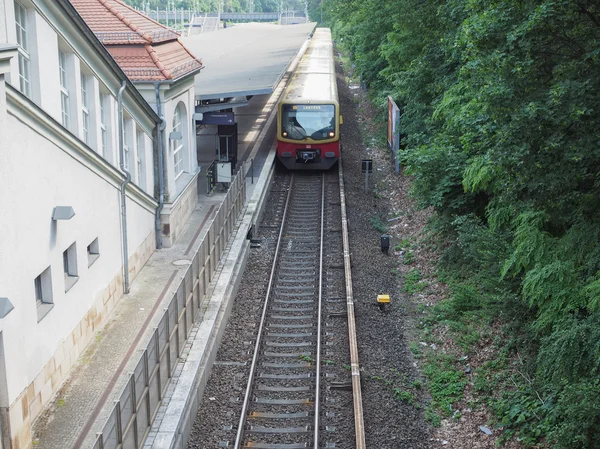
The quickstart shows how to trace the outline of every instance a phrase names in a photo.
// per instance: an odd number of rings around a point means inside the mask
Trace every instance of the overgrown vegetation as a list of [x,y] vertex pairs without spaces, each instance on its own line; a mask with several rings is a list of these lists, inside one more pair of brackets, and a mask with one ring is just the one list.
[[[385,120],[384,102],[390,94],[402,109],[403,159],[406,174],[413,176],[413,196],[420,207],[433,207],[436,219],[429,225],[439,240],[439,277],[450,286],[451,298],[435,310],[433,318],[451,324],[455,335],[466,335],[459,343],[466,351],[474,346],[487,324],[500,323],[506,327],[496,346],[496,357],[476,373],[475,387],[494,412],[507,437],[516,436],[527,444],[569,449],[600,447],[600,94],[600,4],[591,0],[546,0],[511,2],[480,0],[432,2],[417,0],[310,0],[313,17],[321,11],[324,21],[332,26],[337,44],[349,53]],[[453,377],[445,360],[439,360],[440,380],[435,371],[428,374],[431,393],[441,410],[455,398],[462,381]],[[419,286],[420,278],[412,269],[406,279],[407,291]],[[440,419],[434,408],[425,413],[434,423]]]
[[362,377],[373,381],[380,382],[391,389],[395,398],[400,401],[417,408],[420,407],[417,396],[418,396],[418,391],[422,389],[422,383],[420,379],[416,379],[409,383],[407,377],[393,368],[388,376],[375,375],[364,372]]
[[387,228],[386,224],[382,221],[380,217],[376,216],[372,216],[369,220],[374,229],[381,234],[385,234],[387,232]]
[[412,269],[405,275],[405,283],[404,288],[407,293],[411,294],[417,292],[422,291],[428,286],[427,282],[423,281],[421,273],[418,269]]

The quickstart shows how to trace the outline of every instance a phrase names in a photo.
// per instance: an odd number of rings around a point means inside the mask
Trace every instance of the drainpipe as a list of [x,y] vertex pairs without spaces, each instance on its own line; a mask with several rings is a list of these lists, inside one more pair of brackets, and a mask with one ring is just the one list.
[[162,232],[161,228],[160,215],[164,205],[164,177],[163,144],[164,130],[166,126],[166,121],[161,111],[160,88],[160,82],[155,82],[156,103],[157,113],[161,120],[157,135],[158,141],[158,177],[159,187],[158,202],[159,202],[156,213],[155,222],[155,231],[156,235],[157,249],[162,249]]
[[118,115],[119,137],[120,163],[120,168],[125,174],[125,178],[121,186],[121,198],[122,220],[123,249],[124,269],[124,293],[127,294],[130,292],[128,267],[128,245],[127,232],[126,209],[126,189],[127,185],[131,180],[131,174],[127,169],[125,164],[124,143],[123,109],[123,93],[126,87],[126,81],[123,81],[118,93]]

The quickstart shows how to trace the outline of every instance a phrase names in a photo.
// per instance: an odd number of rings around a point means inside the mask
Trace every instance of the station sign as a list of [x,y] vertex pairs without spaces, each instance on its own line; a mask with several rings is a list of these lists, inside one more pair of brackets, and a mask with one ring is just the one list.
[[209,125],[233,125],[235,120],[234,112],[206,112],[202,114],[202,119],[197,121],[198,124]]

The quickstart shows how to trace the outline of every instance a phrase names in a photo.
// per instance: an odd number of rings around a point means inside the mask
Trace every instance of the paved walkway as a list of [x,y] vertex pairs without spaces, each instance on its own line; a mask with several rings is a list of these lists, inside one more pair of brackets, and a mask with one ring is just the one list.
[[162,314],[161,303],[170,300],[173,286],[178,285],[177,279],[182,277],[188,265],[178,266],[173,262],[187,258],[197,250],[225,193],[218,193],[202,199],[189,220],[182,235],[172,247],[155,251],[149,260],[132,283],[130,294],[123,297],[106,325],[98,334],[96,339],[81,357],[55,400],[34,424],[34,447],[46,449],[65,449],[77,447],[82,443],[86,433],[93,427],[96,419],[112,393],[121,391],[127,378],[127,373],[131,372],[139,357],[134,356],[137,350],[145,347]]

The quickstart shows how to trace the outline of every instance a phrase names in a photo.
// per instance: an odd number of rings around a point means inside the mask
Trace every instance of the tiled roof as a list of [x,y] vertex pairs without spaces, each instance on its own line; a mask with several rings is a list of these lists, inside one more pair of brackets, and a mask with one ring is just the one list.
[[175,79],[202,66],[199,61],[192,57],[178,40],[154,46],[148,45],[123,45],[106,47],[128,77],[134,81],[157,81],[171,79]]
[[193,56],[178,39],[179,34],[144,15],[119,0],[70,0],[78,12],[115,59],[122,69],[132,81],[156,81],[179,78],[202,67],[201,61]]

